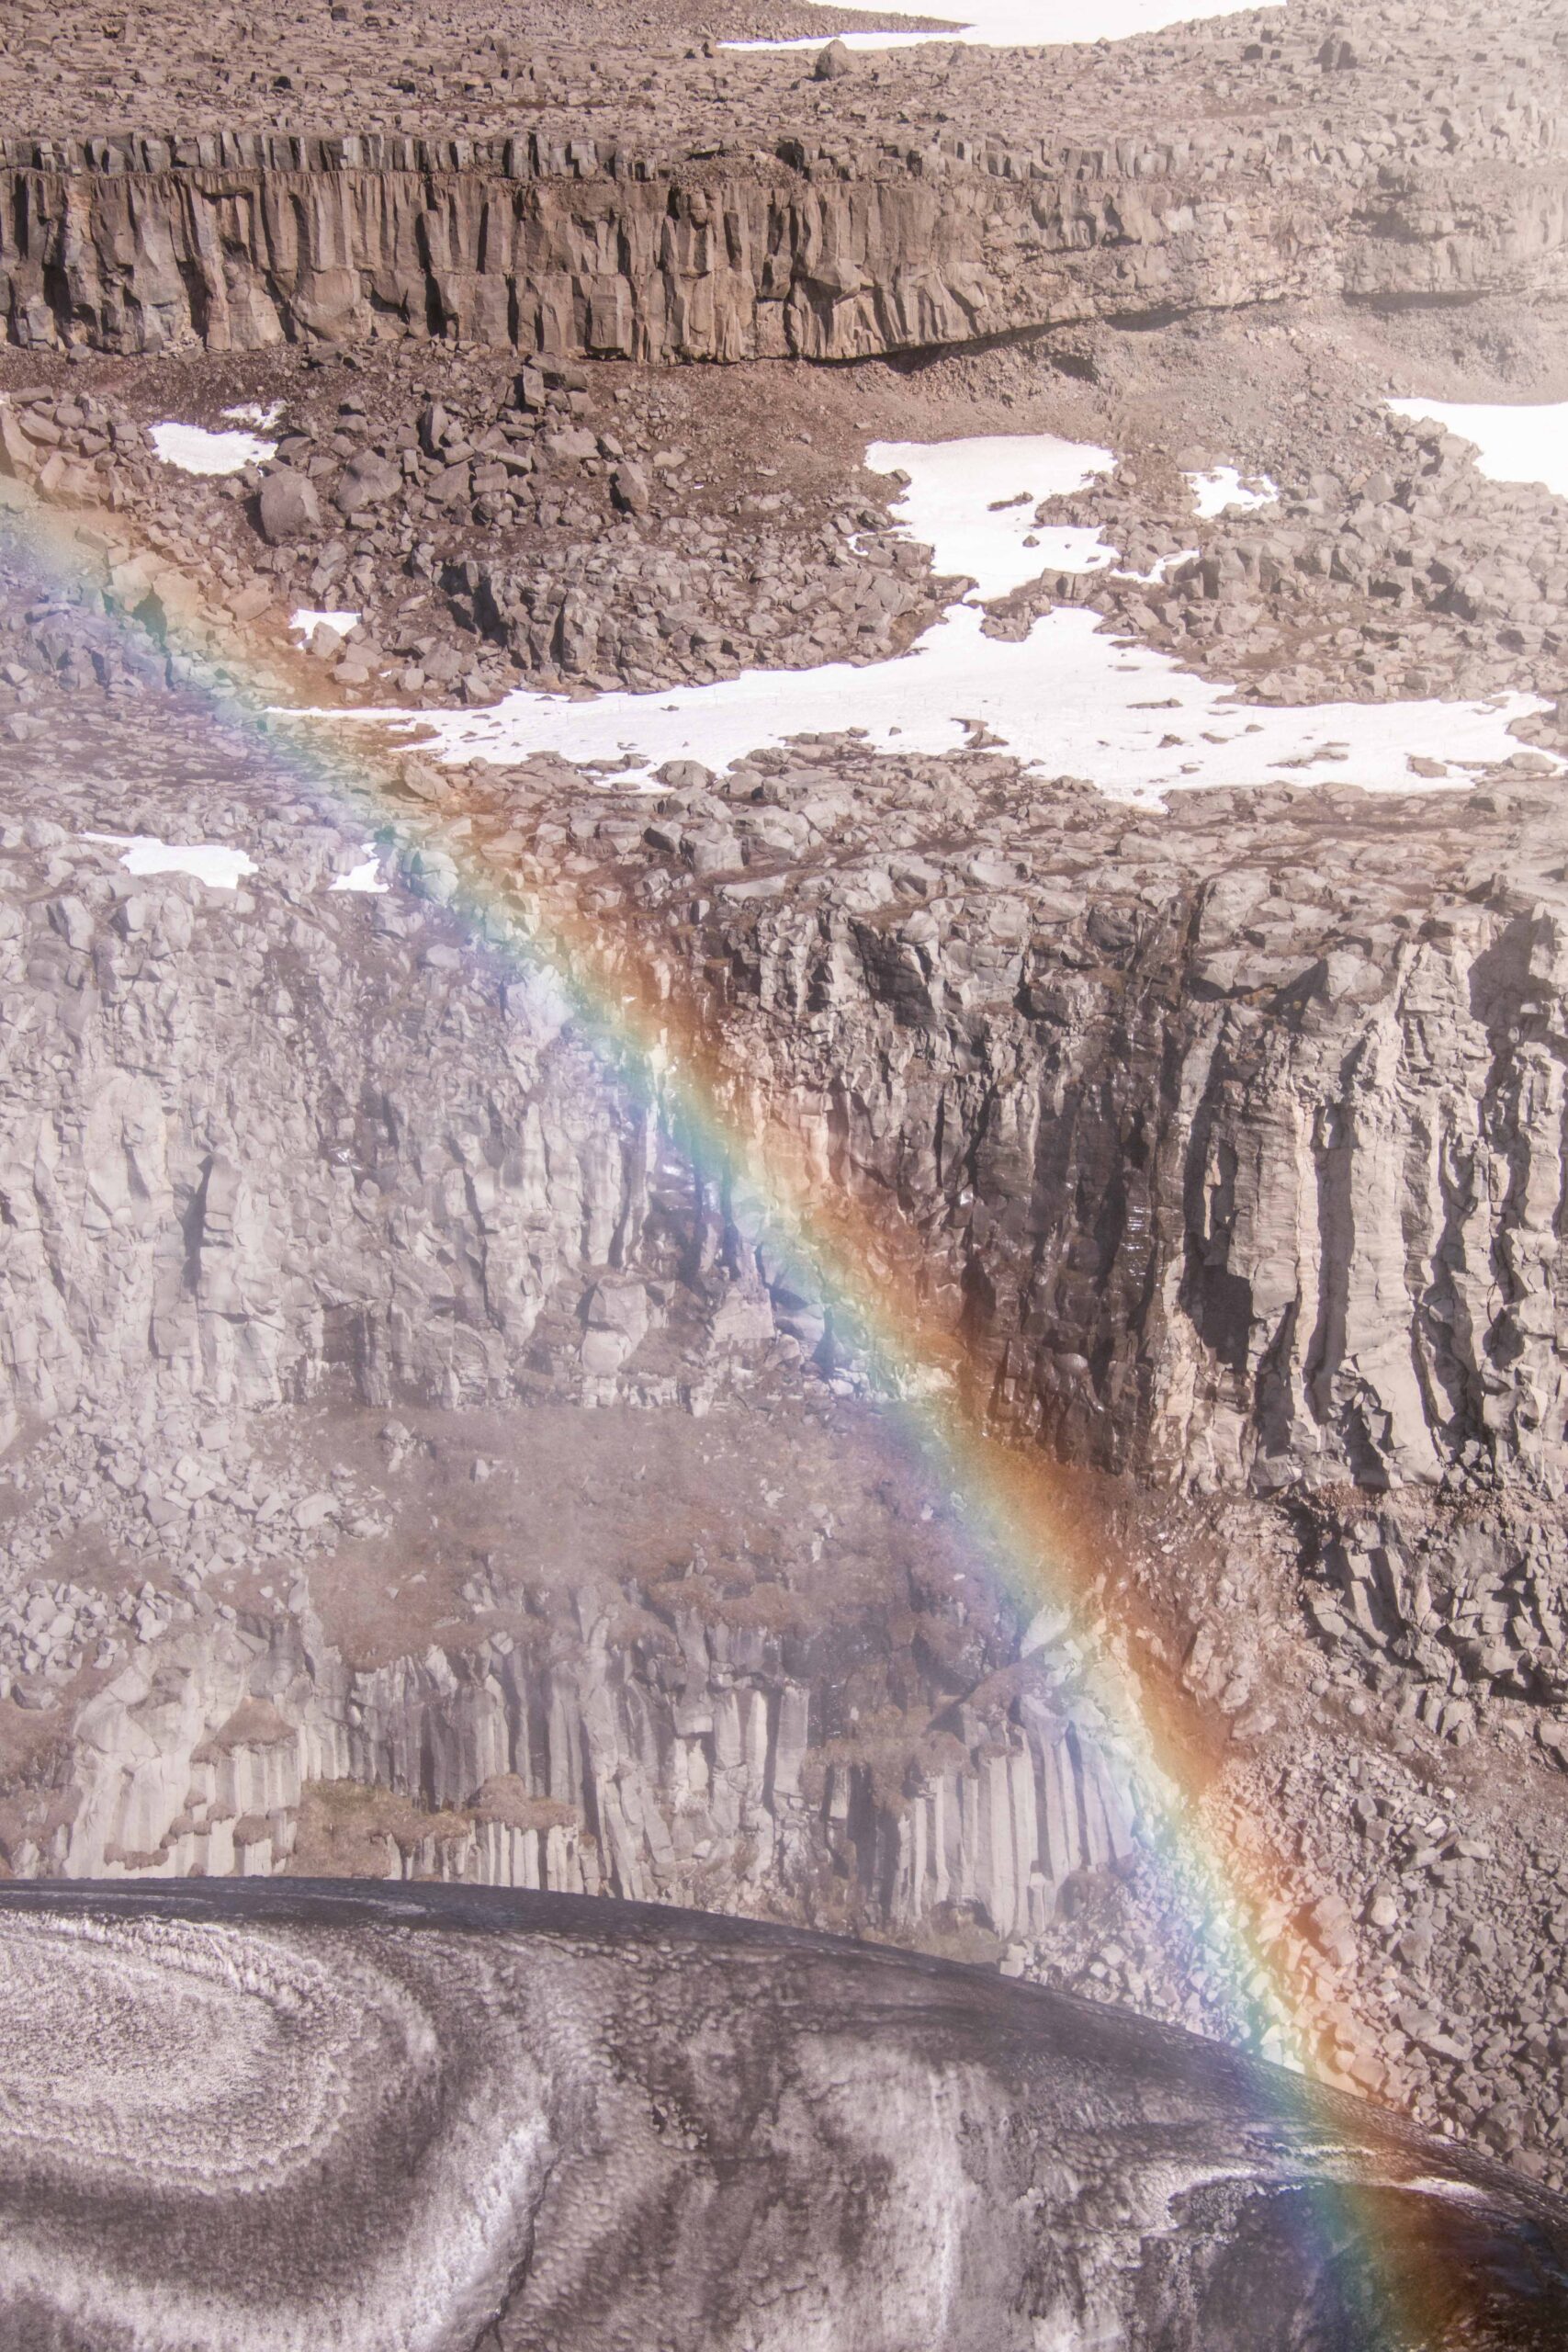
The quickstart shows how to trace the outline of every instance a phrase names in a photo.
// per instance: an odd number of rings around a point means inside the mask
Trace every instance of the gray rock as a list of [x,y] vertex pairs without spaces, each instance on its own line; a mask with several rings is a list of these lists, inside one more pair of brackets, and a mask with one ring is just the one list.
[[387,502],[401,487],[401,476],[397,468],[373,451],[366,451],[348,461],[333,494],[334,503],[344,515],[356,515]]
[[321,505],[312,483],[301,473],[282,467],[268,474],[258,495],[258,515],[263,534],[271,545],[281,545],[319,532],[321,523]]

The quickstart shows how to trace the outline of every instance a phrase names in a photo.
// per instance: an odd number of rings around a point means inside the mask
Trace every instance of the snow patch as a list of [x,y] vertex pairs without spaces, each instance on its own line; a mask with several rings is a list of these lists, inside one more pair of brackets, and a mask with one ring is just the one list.
[[118,862],[133,876],[149,876],[167,872],[188,874],[214,888],[235,889],[241,877],[259,870],[245,852],[212,843],[169,844],[154,837],[88,832],[82,837],[95,842],[124,847],[125,854]]
[[161,460],[192,475],[213,477],[235,474],[250,464],[263,462],[273,455],[276,445],[240,430],[216,433],[179,422],[166,422],[152,426],[150,435]]
[[364,862],[335,878],[330,886],[332,891],[373,894],[386,894],[390,887],[381,876],[379,859],[372,843],[363,845],[367,854]]
[[1209,471],[1188,471],[1184,477],[1192,492],[1198,515],[1208,519],[1228,512],[1252,510],[1279,501],[1279,488],[1267,475],[1254,478],[1260,486],[1255,489],[1245,484],[1236,468],[1222,465]]
[[359,622],[362,615],[356,610],[318,610],[298,607],[292,614],[288,625],[290,632],[301,634],[308,643],[318,626],[327,626],[344,638]]
[[224,409],[221,413],[224,417],[237,423],[254,426],[264,434],[275,428],[283,416],[286,403],[277,399],[265,406],[253,402],[243,403]]
[[910,481],[895,503],[895,519],[906,537],[931,547],[935,573],[973,577],[976,599],[989,602],[1040,576],[1047,568],[1085,572],[1111,564],[1115,554],[1096,528],[1035,525],[1035,509],[1042,500],[1075,492],[1115,467],[1111,451],[1045,435],[976,436],[940,443],[874,443],[866,451],[866,469],[878,473],[906,472]]
[[1568,497],[1568,402],[1551,404],[1449,403],[1399,398],[1386,403],[1393,413],[1412,420],[1435,422],[1476,447],[1478,470],[1491,481],[1524,483],[1539,482],[1556,494]]
[[1114,576],[1142,584],[1155,584],[1162,582],[1172,568],[1196,559],[1201,553],[1200,549],[1193,548],[1179,549],[1156,558],[1147,571],[1141,573],[1118,568]]
[[[756,51],[818,50],[829,39],[839,39],[851,51],[874,51],[933,42],[991,47],[1038,46],[1122,40],[1170,26],[1241,12],[1248,0],[975,0],[960,18],[951,6],[921,7],[912,2],[908,9],[885,11],[893,21],[889,28],[784,40],[752,40],[723,43],[725,48]],[[897,25],[899,15],[953,16],[952,26],[940,31],[900,29]],[[816,6],[835,6],[838,0],[815,0]]]
[[781,746],[797,734],[858,731],[874,750],[935,755],[989,741],[1041,775],[1085,778],[1111,798],[1157,808],[1169,792],[1207,786],[1336,781],[1381,791],[1422,789],[1410,758],[1442,763],[1452,783],[1524,749],[1508,726],[1548,706],[1521,693],[1470,704],[1433,701],[1292,707],[1244,706],[1156,650],[1116,640],[1089,611],[1062,605],[1041,616],[1021,641],[986,637],[976,606],[955,605],[905,656],[862,667],[839,662],[799,673],[750,670],[730,680],[645,695],[616,691],[577,701],[520,688],[491,707],[438,712],[361,711],[341,716],[425,736],[437,758],[513,763],[547,750],[574,763],[619,759],[627,771],[687,757],[721,771],[759,748]]

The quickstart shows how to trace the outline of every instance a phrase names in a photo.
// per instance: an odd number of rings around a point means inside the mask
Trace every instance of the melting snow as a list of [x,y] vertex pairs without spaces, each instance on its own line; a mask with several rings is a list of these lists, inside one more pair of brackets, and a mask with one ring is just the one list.
[[356,610],[317,610],[299,607],[292,613],[288,624],[289,632],[301,633],[308,641],[318,626],[325,625],[345,637],[358,623],[362,615]]
[[[577,699],[519,688],[491,707],[412,714],[401,710],[295,714],[385,724],[429,739],[438,758],[510,763],[549,751],[572,763],[619,762],[626,775],[682,757],[721,771],[754,751],[805,734],[855,733],[878,751],[936,754],[984,745],[1008,752],[1037,775],[1084,778],[1110,797],[1156,808],[1171,790],[1280,781],[1353,783],[1370,790],[1415,790],[1509,758],[1521,748],[1509,725],[1548,706],[1521,693],[1466,704],[1436,700],[1288,707],[1237,704],[1230,687],[1185,672],[1171,655],[1113,637],[1090,609],[1061,605],[1039,616],[1022,640],[987,637],[976,602],[959,601],[903,656],[860,667],[842,662],[806,671],[749,670],[731,679],[651,694],[612,692]],[[1022,547],[1038,499],[1080,486],[1113,463],[1109,452],[1042,436],[929,444],[874,444],[867,463],[910,475],[897,519],[916,539],[932,544],[937,571],[976,575],[981,595],[998,596],[1050,563],[1089,571],[1115,558],[1090,530],[1039,531],[1039,548]],[[1030,503],[992,514],[992,502],[1023,492]],[[1428,778],[1411,769],[1413,758],[1434,767]]]
[[1255,478],[1261,487],[1255,489],[1246,486],[1236,469],[1223,465],[1209,471],[1186,473],[1185,478],[1192,492],[1197,513],[1204,519],[1231,511],[1247,511],[1278,502],[1279,488],[1267,475]]
[[132,876],[148,876],[166,872],[187,873],[213,888],[234,889],[242,876],[257,871],[254,862],[243,851],[211,843],[171,844],[152,837],[88,832],[83,838],[96,842],[123,846],[125,853],[119,862]]
[[1519,405],[1516,404],[1447,403],[1404,398],[1387,402],[1392,412],[1405,418],[1435,422],[1476,447],[1478,470],[1489,480],[1510,482],[1539,482],[1558,495],[1568,496],[1568,403]]
[[[900,14],[952,17],[952,28],[939,32],[899,29],[862,30],[785,40],[755,40],[725,43],[724,47],[745,50],[820,49],[826,40],[839,38],[850,50],[878,50],[936,41],[979,46],[1029,46],[1119,40],[1176,24],[1237,13],[1248,0],[975,0],[960,12],[949,0],[941,7],[923,7],[913,0],[906,9],[886,9],[896,28]],[[818,5],[835,6],[840,0],[818,0]]]
[[981,436],[938,443],[874,443],[866,450],[865,466],[877,473],[908,472],[910,483],[895,503],[896,519],[908,537],[931,547],[935,573],[973,577],[976,599],[990,602],[1052,569],[1086,571],[1111,564],[1115,557],[1098,530],[1081,526],[1038,526],[1033,517],[1040,500],[1076,492],[1115,466],[1111,451],[1046,436]]
[[224,417],[239,423],[253,425],[264,433],[272,430],[280,421],[285,410],[285,402],[277,399],[265,406],[251,402],[226,408],[221,412]]
[[191,474],[202,476],[223,476],[240,472],[247,464],[262,462],[273,454],[276,445],[241,430],[217,433],[178,422],[165,422],[151,427],[151,437],[160,459]]

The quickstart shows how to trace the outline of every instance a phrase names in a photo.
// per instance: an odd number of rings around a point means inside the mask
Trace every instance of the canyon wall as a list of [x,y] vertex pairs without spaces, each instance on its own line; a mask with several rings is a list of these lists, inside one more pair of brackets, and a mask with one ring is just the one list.
[[898,1935],[953,1919],[1008,1939],[1042,1935],[1070,1880],[1127,1860],[1137,1807],[1131,1773],[1103,1727],[1055,1700],[1044,1670],[1021,1675],[1013,1722],[955,1706],[953,1731],[893,1744],[825,1738],[843,1699],[830,1643],[784,1645],[760,1631],[705,1623],[694,1611],[675,1618],[665,1656],[615,1650],[602,1617],[573,1637],[536,1627],[369,1668],[349,1666],[313,1620],[175,1630],[110,1679],[77,1713],[69,1758],[8,1810],[6,1860],[19,1876],[412,1875],[730,1909]]
[[[1546,874],[1408,920],[1393,883],[1345,921],[1320,870],[1314,909],[1258,868],[1140,888],[1133,834],[1086,904],[1054,885],[1048,859],[1010,868],[979,926],[929,865],[901,915],[886,865],[847,877],[837,907],[775,883],[704,888],[702,922],[633,928],[640,976],[680,999],[723,984],[710,1012],[738,1121],[791,1125],[809,1162],[864,1200],[892,1201],[925,1251],[928,1292],[991,1374],[998,1417],[1100,1466],[1207,1488],[1431,1485],[1478,1458],[1553,1493],[1568,1393],[1562,1340],[1564,905]],[[302,1400],[341,1374],[364,1404],[482,1405],[535,1385],[564,1400],[706,1401],[781,1345],[796,1362],[821,1347],[834,1302],[802,1296],[744,1208],[688,1165],[584,1046],[553,982],[527,967],[525,933],[491,910],[479,962],[434,901],[457,897],[470,818],[432,820],[405,870],[414,890],[368,899],[329,888],[348,850],[276,825],[262,832],[263,877],[235,895],[48,858],[49,889],[0,902],[0,946],[14,991],[11,1090],[0,1135],[0,1360],[10,1420],[120,1411],[153,1381],[167,1415]],[[659,850],[591,802],[583,822],[618,831],[618,872],[681,875],[697,833],[707,871],[740,865],[753,769],[650,831]],[[810,768],[766,786],[779,809],[811,807],[821,780]]]
[[1412,935],[1387,931],[1329,948],[1276,908],[1268,941],[1237,940],[1241,877],[1154,908],[1086,969],[1071,948],[1018,938],[949,943],[904,926],[761,910],[742,952],[731,934],[727,1035],[745,1088],[792,1112],[807,1148],[867,1195],[887,1194],[931,1243],[932,1292],[947,1287],[994,1378],[997,1408],[1092,1459],[1218,1490],[1348,1481],[1366,1487],[1435,1482],[1475,1449],[1556,1491],[1568,1387],[1558,1234],[1566,1196],[1562,910],[1541,902],[1457,910]]
[[553,355],[649,360],[850,359],[1013,332],[1319,297],[1391,304],[1562,289],[1568,238],[1568,191],[1553,119],[1521,122],[1485,177],[1462,150],[1451,165],[1372,160],[1355,143],[1199,130],[1170,138],[1029,151],[950,135],[905,148],[831,149],[795,139],[696,162],[661,163],[588,140],[288,139],[234,132],[189,141],[6,141],[0,162],[0,311],[13,343],[137,353],[430,337]]

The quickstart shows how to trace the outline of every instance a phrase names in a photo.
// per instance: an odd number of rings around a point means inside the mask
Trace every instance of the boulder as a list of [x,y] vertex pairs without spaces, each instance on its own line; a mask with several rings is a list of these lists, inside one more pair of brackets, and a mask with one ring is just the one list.
[[396,469],[376,452],[367,450],[358,454],[347,463],[333,493],[333,503],[345,516],[385,503],[399,488],[401,477]]
[[321,524],[321,505],[313,487],[306,477],[290,469],[277,469],[267,476],[258,495],[258,519],[263,535],[274,547],[318,532]]

